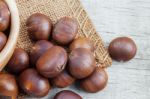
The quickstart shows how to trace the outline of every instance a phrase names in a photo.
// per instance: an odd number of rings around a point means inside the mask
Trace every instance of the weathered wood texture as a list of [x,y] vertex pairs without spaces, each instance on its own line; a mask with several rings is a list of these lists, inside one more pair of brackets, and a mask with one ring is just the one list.
[[[107,69],[109,76],[109,83],[107,87],[101,92],[94,94],[92,94],[86,93],[78,89],[75,89],[74,86],[69,90],[72,90],[78,93],[86,99],[150,99],[150,0],[81,0],[85,8],[93,22],[97,30],[100,34],[103,39],[105,46],[108,46],[109,42],[116,37],[121,36],[128,36],[132,38],[136,42],[138,49],[138,51],[136,57],[132,60],[126,63],[123,63],[113,62],[113,66]],[[54,89],[47,98],[43,98],[45,99],[49,99],[57,92],[61,90],[62,89]]]
[[128,36],[132,38],[136,42],[138,49],[137,55],[136,55],[135,59],[134,59],[129,62],[125,63],[121,63],[113,62],[113,63],[112,67],[108,68],[109,78],[109,83],[106,89],[102,92],[98,93],[95,95],[87,95],[87,97],[92,97],[89,99],[150,99],[150,0],[81,0],[83,4],[94,24],[95,25],[97,30],[100,34],[101,35],[106,46],[108,45],[110,41],[116,37],[121,36]]

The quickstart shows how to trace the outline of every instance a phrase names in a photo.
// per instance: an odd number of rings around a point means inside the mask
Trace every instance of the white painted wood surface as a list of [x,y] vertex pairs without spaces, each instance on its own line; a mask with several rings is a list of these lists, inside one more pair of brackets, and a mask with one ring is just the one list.
[[[97,30],[100,34],[106,46],[108,46],[109,42],[116,37],[121,36],[128,36],[132,38],[136,42],[138,49],[138,51],[136,57],[132,60],[128,62],[124,63],[119,63],[114,61],[112,67],[111,67],[107,69],[109,76],[109,82],[107,87],[102,91],[98,93],[94,94],[87,93],[77,89],[73,86],[70,88],[66,88],[74,91],[78,93],[86,99],[150,99],[150,0],[81,0],[85,8],[93,22]],[[50,99],[54,94],[62,89],[55,89],[46,97],[42,99]]]
[[138,52],[135,58],[129,62],[125,63],[121,63],[113,62],[113,63],[112,67],[108,68],[109,78],[109,83],[106,89],[103,91],[94,95],[88,95],[89,99],[150,99],[150,0],[81,0],[84,6],[97,29],[104,41],[106,46],[108,45],[110,41],[116,37],[121,36],[130,36],[136,43],[138,47]]

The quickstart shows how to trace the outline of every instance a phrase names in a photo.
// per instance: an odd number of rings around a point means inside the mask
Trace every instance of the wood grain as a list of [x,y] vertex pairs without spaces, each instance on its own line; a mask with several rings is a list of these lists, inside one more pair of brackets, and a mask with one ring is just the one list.
[[[106,46],[108,46],[109,42],[116,37],[121,36],[128,36],[132,38],[136,42],[138,49],[138,51],[136,57],[132,60],[130,62],[124,63],[113,62],[113,63],[112,67],[108,68],[109,78],[109,83],[107,87],[104,91],[99,93],[96,95],[97,99],[150,99],[150,46],[150,1],[148,0],[87,0],[82,0],[82,2],[89,15],[101,36]],[[91,95],[91,99],[95,99],[95,95]]]
[[[73,86],[70,87],[72,88],[66,88],[74,91],[78,93],[86,99],[150,99],[150,27],[150,0],[81,0],[81,1],[93,22],[97,30],[100,34],[103,39],[105,46],[109,46],[108,45],[113,38],[120,36],[128,36],[132,38],[136,42],[138,49],[138,51],[136,57],[132,60],[128,62],[124,63],[119,63],[114,61],[112,67],[111,67],[107,69],[109,76],[109,83],[107,87],[101,92],[94,94],[86,93],[78,89],[77,89]],[[49,99],[55,95],[55,93],[61,90],[56,88],[46,97],[42,99]]]

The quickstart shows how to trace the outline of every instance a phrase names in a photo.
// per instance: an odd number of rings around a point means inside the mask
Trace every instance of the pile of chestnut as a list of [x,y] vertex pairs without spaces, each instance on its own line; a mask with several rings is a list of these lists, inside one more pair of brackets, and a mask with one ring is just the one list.
[[[75,38],[78,32],[78,25],[76,19],[69,17],[64,17],[59,19],[54,26],[48,16],[40,13],[36,13],[27,18],[26,26],[29,36],[35,43],[32,47],[30,54],[21,48],[16,48],[12,56],[5,69],[8,72],[0,72],[0,95],[13,97],[11,99],[16,99],[19,93],[19,92],[23,92],[31,96],[36,97],[45,97],[52,88],[52,86],[60,88],[64,88],[69,86],[78,81],[79,83],[79,87],[87,92],[94,93],[100,91],[106,87],[108,80],[108,76],[106,72],[103,68],[98,68],[96,65],[96,61],[94,55],[94,46],[90,39],[83,37]],[[134,41],[127,37],[119,37],[111,42],[108,49],[111,57],[118,61],[127,61],[131,59],[135,56],[137,50]],[[10,15],[8,8],[4,2],[0,1],[0,31],[5,31],[8,27]],[[83,98],[79,95],[69,90],[65,90],[58,93],[54,96],[54,99],[81,99]],[[6,43],[7,38],[4,33],[0,32],[0,51]]]
[[10,24],[10,12],[8,7],[6,3],[2,0],[0,0],[0,53],[6,44],[7,42],[7,37]]
[[[96,61],[94,55],[94,46],[90,39],[83,37],[75,38],[78,32],[78,24],[75,18],[69,17],[64,17],[59,19],[54,26],[48,16],[40,13],[35,13],[27,19],[26,26],[29,36],[35,43],[32,47],[30,54],[21,48],[16,48],[11,58],[6,67],[7,73],[0,73],[0,94],[7,96],[11,96],[15,99],[18,95],[19,92],[23,92],[34,97],[41,97],[46,96],[53,86],[60,88],[64,88],[71,85],[77,81],[80,83],[79,87],[84,90],[88,92],[94,93],[99,91],[103,89],[107,84],[108,78],[107,74],[104,69],[96,67]],[[69,91],[63,91],[59,93],[61,94],[57,94],[54,99],[69,99],[82,99],[80,96],[73,92]],[[73,98],[66,98],[68,97],[75,97]],[[64,96],[64,98],[61,97]]]

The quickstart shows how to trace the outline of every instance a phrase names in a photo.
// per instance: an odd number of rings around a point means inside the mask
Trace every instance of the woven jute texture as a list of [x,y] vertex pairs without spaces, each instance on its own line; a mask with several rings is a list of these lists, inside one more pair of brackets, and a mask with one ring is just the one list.
[[38,12],[42,13],[48,16],[53,21],[54,25],[56,21],[62,17],[66,16],[75,17],[77,20],[79,25],[79,29],[77,37],[79,36],[83,37],[87,37],[91,39],[91,41],[93,41],[95,47],[95,51],[94,54],[96,58],[97,62],[97,65],[103,67],[107,67],[111,65],[111,58],[110,58],[108,53],[103,44],[102,40],[96,31],[93,25],[86,12],[83,8],[79,0],[16,0],[17,5],[19,10],[21,25],[20,31],[20,35],[18,41],[17,47],[20,47],[30,52],[31,46],[35,43],[30,40],[26,29],[26,25],[25,24],[28,17],[32,14]]

